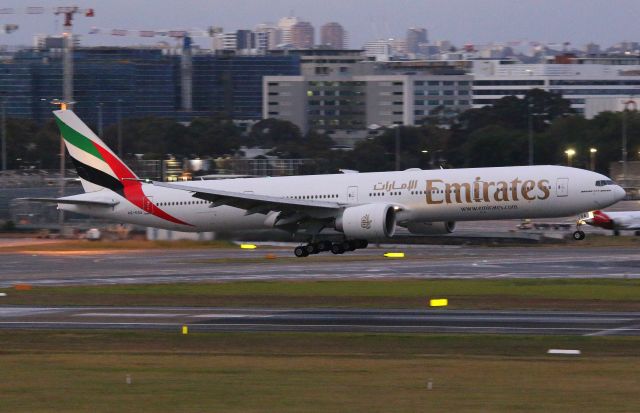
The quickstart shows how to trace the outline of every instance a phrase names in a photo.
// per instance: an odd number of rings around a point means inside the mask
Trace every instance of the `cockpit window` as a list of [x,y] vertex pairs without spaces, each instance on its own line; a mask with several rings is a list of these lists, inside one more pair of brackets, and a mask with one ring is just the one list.
[[615,183],[611,180],[600,180],[596,181],[596,186],[602,186],[611,185],[615,185]]

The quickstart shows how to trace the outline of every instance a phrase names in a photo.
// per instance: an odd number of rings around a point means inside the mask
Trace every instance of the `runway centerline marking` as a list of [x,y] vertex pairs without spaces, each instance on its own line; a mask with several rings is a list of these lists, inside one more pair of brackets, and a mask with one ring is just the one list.
[[640,329],[640,324],[636,324],[638,325],[627,326],[623,326],[615,328],[602,330],[596,332],[585,334],[585,336],[602,336],[611,335],[615,334],[619,332],[630,331],[634,331],[638,330],[639,327]]

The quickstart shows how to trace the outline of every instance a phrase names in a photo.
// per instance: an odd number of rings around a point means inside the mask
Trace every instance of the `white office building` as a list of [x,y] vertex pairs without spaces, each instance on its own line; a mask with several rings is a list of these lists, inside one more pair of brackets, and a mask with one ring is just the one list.
[[295,123],[305,132],[311,129],[328,131],[341,130],[362,130],[373,127],[387,127],[395,125],[415,125],[425,117],[437,113],[459,113],[471,108],[471,91],[472,77],[467,75],[411,74],[380,74],[354,75],[346,73],[333,75],[281,76],[267,76],[263,78],[263,117],[283,119]]
[[472,67],[473,80],[473,107],[477,108],[492,104],[506,96],[512,95],[522,98],[527,91],[534,88],[561,94],[565,99],[569,100],[573,109],[580,113],[584,113],[587,100],[591,98],[605,97],[612,98],[640,95],[640,65],[590,64],[573,63],[569,64],[522,64],[514,61],[494,60],[475,60]]

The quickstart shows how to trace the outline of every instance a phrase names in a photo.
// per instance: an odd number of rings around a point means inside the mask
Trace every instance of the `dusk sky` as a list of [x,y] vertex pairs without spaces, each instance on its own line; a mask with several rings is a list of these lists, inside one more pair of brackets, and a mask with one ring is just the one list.
[[[559,43],[567,41],[578,48],[591,41],[607,46],[623,40],[640,41],[640,0],[634,0],[334,0],[309,1],[301,0],[183,0],[172,2],[148,0],[82,0],[73,2],[55,1],[3,0],[0,8],[11,7],[18,11],[15,15],[0,14],[0,24],[13,23],[20,25],[19,30],[9,35],[0,34],[0,44],[32,44],[33,33],[59,33],[62,21],[51,14],[49,9],[62,5],[75,5],[94,8],[96,16],[92,18],[78,17],[73,31],[82,35],[82,44],[89,45],[141,44],[143,39],[133,36],[125,39],[104,35],[87,35],[90,27],[134,29],[205,29],[209,26],[221,26],[227,31],[252,27],[263,22],[276,22],[280,17],[292,14],[312,23],[316,28],[329,21],[337,21],[345,27],[349,34],[349,47],[360,48],[365,41],[379,38],[404,37],[407,27],[426,27],[431,41],[442,39],[451,40],[454,44],[500,42],[523,40],[534,40]],[[43,6],[49,8],[45,15],[25,15],[25,6]],[[198,43],[209,46],[202,40],[195,39]]]

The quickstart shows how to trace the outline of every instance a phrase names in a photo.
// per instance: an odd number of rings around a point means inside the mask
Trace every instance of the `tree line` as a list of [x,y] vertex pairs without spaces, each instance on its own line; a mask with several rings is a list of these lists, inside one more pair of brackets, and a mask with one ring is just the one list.
[[[534,138],[534,164],[567,164],[566,149],[574,149],[573,166],[586,168],[590,166],[590,148],[597,148],[595,169],[607,175],[610,163],[621,160],[621,139],[624,121],[627,129],[629,161],[640,159],[640,115],[636,112],[604,112],[589,120],[571,110],[570,103],[557,94],[534,89],[521,98],[511,96],[500,99],[493,106],[467,110],[459,114],[442,109],[420,120],[418,125],[384,129],[355,145],[352,151],[331,150],[335,144],[327,135],[313,131],[303,134],[296,125],[282,120],[268,119],[257,122],[246,135],[226,116],[214,116],[194,119],[189,125],[163,118],[125,119],[122,124],[123,152],[130,157],[136,154],[146,159],[161,159],[169,155],[179,158],[208,157],[214,158],[234,154],[241,146],[273,148],[270,154],[283,158],[308,158],[316,160],[310,173],[330,173],[345,168],[365,172],[395,169],[395,155],[396,135],[400,141],[401,168],[448,168],[523,165],[528,164],[528,146],[529,132]],[[45,169],[54,169],[58,167],[59,135],[53,120],[44,124],[24,119],[7,119],[7,148],[9,169],[28,166]],[[103,139],[115,152],[118,144],[117,124],[106,127]]]

